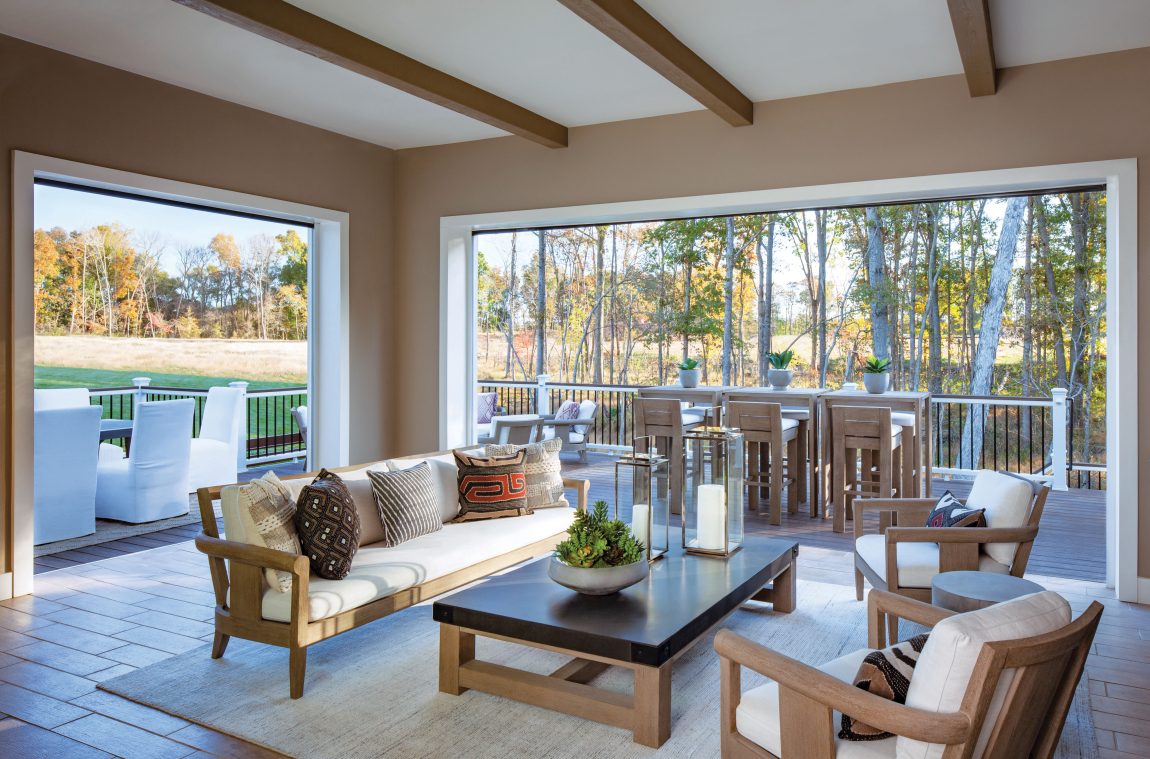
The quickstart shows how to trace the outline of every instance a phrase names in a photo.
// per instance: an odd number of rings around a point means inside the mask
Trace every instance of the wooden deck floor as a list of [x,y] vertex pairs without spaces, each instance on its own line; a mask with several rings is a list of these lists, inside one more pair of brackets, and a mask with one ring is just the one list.
[[[1098,582],[1105,582],[1105,491],[1070,490],[1050,493],[1043,515],[1037,540],[1028,565],[1028,572],[1040,575]],[[810,518],[805,506],[800,506],[800,514],[793,515],[786,513],[785,497],[782,526],[771,526],[765,516],[748,511],[745,522],[747,533],[793,538],[802,545],[849,552],[854,550],[850,524],[846,533],[833,533],[830,521]],[[592,500],[602,499],[614,505],[614,458],[600,454],[589,454],[586,465],[564,456],[564,473],[569,476],[581,477],[592,480]],[[948,488],[959,498],[969,493],[970,483],[958,480],[935,480],[932,491],[939,496]]]

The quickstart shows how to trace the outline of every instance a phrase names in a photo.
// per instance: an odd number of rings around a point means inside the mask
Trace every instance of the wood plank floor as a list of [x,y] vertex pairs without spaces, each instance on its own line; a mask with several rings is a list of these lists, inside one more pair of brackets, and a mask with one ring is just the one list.
[[[123,553],[40,573],[33,595],[0,603],[0,756],[103,757],[267,757],[280,755],[97,690],[97,682],[206,644],[210,640],[213,599],[207,563],[187,537],[173,531],[156,546],[127,543],[107,549]],[[1150,756],[1150,607],[1119,603],[1102,584],[1076,576],[1097,570],[1092,559],[1052,577],[1036,570],[1027,577],[1064,594],[1078,613],[1095,599],[1107,607],[1087,667],[1098,742],[1103,759],[1127,759]],[[804,515],[788,516],[782,527],[771,527],[755,514],[748,519],[749,531],[792,536],[801,543],[799,574],[801,579],[854,586],[849,538]],[[1059,552],[1075,544],[1088,559],[1103,546],[1089,535],[1094,528],[1085,510],[1097,508],[1078,492],[1053,501],[1041,529],[1053,539],[1039,542],[1030,568],[1044,551],[1042,566],[1059,567]],[[593,478],[593,498],[612,499],[613,466],[607,457],[593,457],[588,466],[565,462],[567,474]],[[1079,540],[1073,541],[1059,532],[1076,530]]]

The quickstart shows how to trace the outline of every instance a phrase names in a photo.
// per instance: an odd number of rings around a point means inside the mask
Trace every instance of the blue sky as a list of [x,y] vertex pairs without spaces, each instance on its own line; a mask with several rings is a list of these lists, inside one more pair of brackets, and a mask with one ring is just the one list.
[[262,235],[276,236],[293,227],[306,241],[308,232],[307,228],[285,222],[277,223],[175,207],[48,186],[36,185],[35,190],[34,221],[37,228],[49,229],[57,226],[69,231],[85,229],[102,224],[117,224],[151,238],[153,234],[161,243],[160,260],[164,270],[173,271],[176,253],[182,248],[206,246],[217,233],[231,234],[242,248],[249,239]]

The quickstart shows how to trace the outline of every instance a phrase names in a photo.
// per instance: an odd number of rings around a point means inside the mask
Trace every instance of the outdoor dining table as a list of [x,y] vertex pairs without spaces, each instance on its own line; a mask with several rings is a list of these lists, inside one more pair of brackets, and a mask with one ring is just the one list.
[[113,419],[102,419],[100,425],[100,442],[116,439],[123,439],[125,442],[125,451],[127,452],[131,439],[133,431],[133,420]]
[[796,419],[805,423],[809,482],[806,488],[806,496],[813,516],[818,510],[821,496],[821,469],[819,465],[819,398],[829,391],[825,388],[787,388],[779,390],[768,387],[738,387],[726,389],[723,394],[723,401],[733,398],[780,404],[784,418]]
[[718,385],[710,386],[699,386],[692,388],[686,388],[680,385],[665,385],[663,386],[651,386],[639,388],[637,393],[640,397],[663,398],[669,398],[697,405],[703,405],[711,407],[721,406],[723,398],[725,392],[738,389],[733,386]]
[[[872,394],[863,390],[843,390],[824,392],[819,398],[819,413],[822,429],[822,456],[820,462],[822,473],[821,479],[825,496],[824,513],[831,504],[831,487],[830,478],[833,436],[832,436],[830,408],[836,405],[880,407],[890,408],[894,412],[909,412],[915,415],[915,431],[918,441],[919,460],[914,462],[917,493],[908,495],[929,497],[931,493],[932,463],[931,437],[930,433],[931,393],[922,391],[890,391],[880,394]],[[836,519],[835,531],[842,531]],[[848,520],[852,515],[845,515]]]

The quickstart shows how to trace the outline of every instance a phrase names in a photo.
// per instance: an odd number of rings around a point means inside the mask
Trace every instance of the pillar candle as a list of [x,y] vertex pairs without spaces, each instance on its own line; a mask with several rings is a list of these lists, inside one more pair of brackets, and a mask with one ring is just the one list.
[[721,550],[725,548],[724,542],[725,528],[725,491],[723,486],[718,484],[705,484],[699,486],[697,491],[698,517],[697,544],[699,548],[710,550]]
[[645,548],[650,548],[649,535],[650,507],[646,504],[633,504],[631,529],[636,539],[643,544]]

